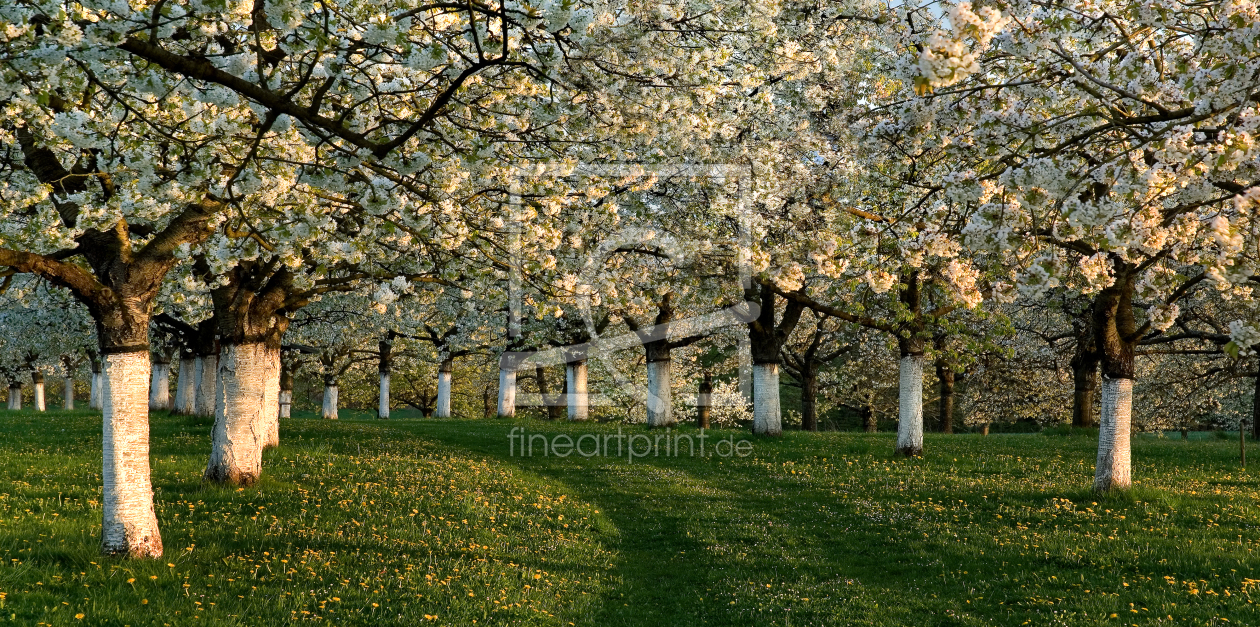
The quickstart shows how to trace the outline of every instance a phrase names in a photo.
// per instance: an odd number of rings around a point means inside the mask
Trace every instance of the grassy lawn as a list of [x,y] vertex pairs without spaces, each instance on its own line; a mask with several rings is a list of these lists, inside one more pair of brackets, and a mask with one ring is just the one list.
[[1237,442],[1139,437],[1134,440],[1134,491],[1103,499],[1089,492],[1096,444],[1086,436],[1004,435],[927,435],[925,460],[892,459],[893,434],[789,433],[779,440],[755,440],[741,433],[717,432],[753,441],[748,457],[654,457],[510,456],[507,433],[514,425],[545,434],[616,433],[616,426],[559,424],[530,420],[372,420],[349,411],[336,423],[302,415],[282,424],[283,446],[266,454],[267,476],[253,489],[217,488],[200,482],[209,444],[209,420],[165,415],[153,416],[153,477],[167,555],[155,563],[104,558],[97,554],[100,513],[100,429],[98,416],[87,412],[0,413],[0,625],[273,625],[300,620],[355,625],[908,625],[1259,625],[1260,514],[1256,479],[1237,467]]

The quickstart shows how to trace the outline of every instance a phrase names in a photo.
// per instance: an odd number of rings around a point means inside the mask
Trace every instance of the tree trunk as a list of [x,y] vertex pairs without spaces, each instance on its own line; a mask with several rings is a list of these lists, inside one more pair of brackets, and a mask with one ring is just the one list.
[[148,408],[148,394],[150,368],[148,347],[138,350],[104,354],[101,391],[103,422],[103,517],[102,550],[107,554],[119,554],[131,557],[160,557],[163,549],[155,513],[150,475]]
[[753,362],[753,380],[754,412],[753,433],[760,435],[777,436],[782,434],[779,386],[779,364],[774,362],[760,363]]
[[536,375],[539,386],[540,395],[545,406],[546,410],[547,419],[552,420],[559,420],[565,410],[559,405],[557,398],[552,396],[549,392],[549,385],[546,378],[545,368],[539,364],[536,368]]
[[1260,441],[1260,369],[1255,379],[1255,386],[1253,392],[1253,413],[1252,417],[1253,437],[1253,441]]
[[200,366],[198,371],[195,414],[202,416],[215,416],[215,392],[217,388],[218,364],[218,354],[210,354],[199,357]]
[[21,384],[16,382],[9,385],[8,400],[8,410],[20,411],[22,409],[21,388]]
[[190,415],[195,412],[195,394],[198,362],[192,354],[181,355],[178,367],[176,390],[174,402],[174,409],[176,413]]
[[711,373],[705,372],[702,380],[699,385],[697,400],[697,427],[703,429],[710,428],[710,424],[713,386]]
[[1101,291],[1095,298],[1093,309],[1096,346],[1101,356],[1102,382],[1102,410],[1099,423],[1099,444],[1094,485],[1096,491],[1124,490],[1131,486],[1131,464],[1130,441],[1133,383],[1135,372],[1135,353],[1137,338],[1137,325],[1133,314],[1132,297],[1134,290],[1134,276],[1129,271],[1118,272],[1113,285]]
[[99,359],[94,357],[91,361],[91,371],[89,405],[89,409],[102,410],[101,387],[102,382],[101,377],[102,366]]
[[953,434],[953,418],[955,402],[955,389],[956,375],[953,369],[944,364],[937,364],[936,370],[940,388],[940,396],[938,404],[939,414],[939,431],[946,434]]
[[1097,462],[1094,489],[1100,491],[1128,488],[1131,484],[1130,429],[1133,383],[1133,379],[1125,378],[1114,379],[1104,378],[1102,384],[1102,405]]
[[437,396],[435,414],[437,418],[451,418],[451,391],[453,364],[453,360],[448,357],[442,360],[439,365],[438,374]]
[[336,379],[332,377],[325,377],[322,407],[322,418],[332,420],[338,419],[338,387]]
[[483,416],[488,419],[494,415],[494,407],[491,400],[492,396],[490,391],[491,389],[489,385],[488,385],[483,388]]
[[817,374],[811,368],[812,364],[807,364],[806,369],[800,373],[801,392],[802,420],[801,430],[805,431],[818,432],[817,409]]
[[1098,364],[1097,360],[1085,362],[1079,362],[1074,358],[1072,362],[1074,389],[1072,416],[1072,423],[1073,427],[1083,428],[1097,426],[1096,416],[1094,412],[1095,400],[1095,395],[1099,385]]
[[271,391],[272,383],[278,376],[278,350],[269,348],[263,343],[223,344],[217,361],[215,422],[212,433],[212,452],[203,477],[210,481],[247,486],[256,483],[262,473],[262,452],[267,443],[269,427],[278,408],[276,394]]
[[70,375],[63,378],[63,409],[68,410],[75,410],[74,399],[74,379]]
[[862,411],[862,422],[865,433],[874,433],[878,432],[878,422],[875,413],[874,408],[868,404]]
[[265,371],[266,375],[264,407],[264,413],[263,450],[279,446],[280,441],[280,394],[282,370],[280,350],[277,343],[273,341],[272,345],[267,345],[267,356],[271,363]]
[[981,435],[985,436],[989,435],[990,427],[990,423],[984,423],[981,427]]
[[293,390],[294,384],[293,371],[289,368],[282,366],[279,384],[279,409],[277,419],[287,419],[291,417],[291,411],[293,396]]
[[45,392],[45,383],[43,374],[38,372],[32,372],[34,398],[33,398],[35,410],[41,412],[46,411]]
[[154,359],[152,363],[152,376],[150,390],[149,407],[150,411],[170,409],[169,382],[170,363],[159,357]]
[[648,386],[646,402],[647,414],[647,424],[648,428],[669,427],[674,426],[675,422],[672,413],[672,364],[670,360],[661,360],[647,362],[647,374]]
[[390,418],[390,372],[379,372],[378,395],[378,419],[386,420]]
[[899,412],[898,435],[895,454],[919,458],[923,453],[923,407],[922,390],[923,368],[925,359],[922,353],[903,353],[900,363],[899,394]]
[[499,379],[499,390],[497,416],[502,417],[515,417],[515,412],[517,373],[515,369],[516,365],[505,360],[500,364]]

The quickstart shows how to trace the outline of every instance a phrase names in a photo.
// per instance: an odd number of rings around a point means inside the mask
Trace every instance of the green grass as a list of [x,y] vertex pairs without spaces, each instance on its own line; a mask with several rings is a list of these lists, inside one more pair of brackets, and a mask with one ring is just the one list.
[[1086,435],[928,435],[926,460],[894,460],[892,434],[790,432],[778,440],[755,440],[748,458],[649,457],[629,464],[625,458],[509,457],[506,433],[513,425],[551,434],[609,433],[616,426],[497,420],[373,420],[347,411],[336,423],[300,416],[283,424],[283,446],[266,454],[267,475],[256,488],[224,489],[201,483],[210,427],[207,419],[153,416],[153,475],[166,555],[156,562],[99,557],[100,419],[89,412],[0,413],[0,625],[277,625],[295,621],[355,625],[826,625],[1260,625],[1260,612],[1252,602],[1260,569],[1256,479],[1237,468],[1235,441],[1134,438],[1134,490],[1104,499],[1090,493],[1095,442]]

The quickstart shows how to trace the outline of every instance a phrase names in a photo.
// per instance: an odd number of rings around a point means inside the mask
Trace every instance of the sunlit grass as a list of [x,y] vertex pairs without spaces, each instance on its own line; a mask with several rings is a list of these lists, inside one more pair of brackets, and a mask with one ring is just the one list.
[[756,440],[747,458],[647,457],[630,464],[623,458],[510,457],[506,434],[514,425],[549,434],[607,433],[617,427],[518,420],[376,421],[347,414],[337,422],[298,417],[283,425],[283,446],[266,454],[267,474],[258,486],[242,490],[207,486],[200,479],[208,449],[208,420],[155,414],[153,421],[153,475],[167,555],[157,562],[128,561],[98,557],[100,448],[99,417],[88,413],[9,413],[0,413],[0,621],[24,625],[266,625],[297,621],[341,624],[552,625],[895,625],[1260,624],[1252,599],[1260,572],[1256,481],[1237,465],[1236,441],[1134,439],[1135,490],[1102,499],[1089,491],[1095,443],[1086,436],[928,436],[926,460],[894,460],[891,434],[789,433],[780,440]]

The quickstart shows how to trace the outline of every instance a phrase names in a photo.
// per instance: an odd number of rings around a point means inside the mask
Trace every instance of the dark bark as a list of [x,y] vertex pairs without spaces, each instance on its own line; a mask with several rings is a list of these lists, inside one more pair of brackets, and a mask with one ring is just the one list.
[[863,408],[861,413],[863,428],[866,433],[874,433],[878,432],[878,424],[874,408],[868,404]]
[[746,291],[745,300],[756,300],[760,306],[758,317],[748,323],[751,356],[753,364],[777,364],[781,362],[780,351],[799,322],[801,315],[806,307],[800,302],[789,299],[782,316],[776,325],[776,300],[774,291],[768,285],[760,285],[758,294],[755,288]]
[[1095,404],[1099,383],[1098,366],[1100,359],[1094,335],[1092,310],[1087,307],[1077,312],[1073,320],[1073,330],[1076,337],[1076,345],[1070,365],[1073,372],[1074,394],[1072,414],[1072,426],[1077,427],[1092,427],[1097,425],[1097,415],[1095,411]]
[[704,429],[710,428],[710,421],[712,397],[713,386],[711,373],[705,372],[703,378],[698,387],[697,418],[697,427]]
[[956,373],[942,361],[937,360],[936,371],[939,384],[938,418],[939,422],[940,433],[953,434],[953,417],[955,405],[955,389]]
[[1127,266],[1118,270],[1114,283],[1097,294],[1094,301],[1093,314],[1094,338],[1099,353],[1102,376],[1111,379],[1133,379],[1135,375],[1135,352],[1139,337],[1132,301],[1135,288],[1135,275]]
[[808,373],[802,372],[799,379],[801,387],[802,425],[801,430],[814,432],[818,431],[817,410],[817,375],[811,368]]

